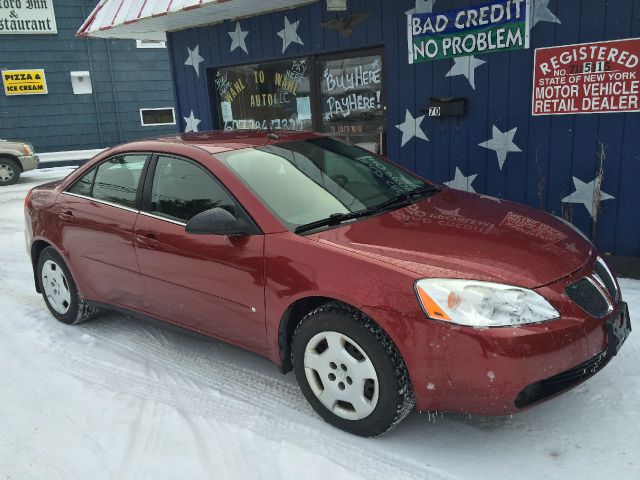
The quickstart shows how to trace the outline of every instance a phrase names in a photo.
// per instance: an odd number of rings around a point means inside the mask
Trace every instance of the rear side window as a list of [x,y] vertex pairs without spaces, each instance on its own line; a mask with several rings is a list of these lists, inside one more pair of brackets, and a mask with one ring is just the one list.
[[134,208],[137,191],[142,171],[147,158],[147,154],[132,154],[114,157],[102,163],[98,166],[93,185],[92,192],[90,196],[98,200],[106,201],[131,208]]
[[93,168],[92,170],[87,173],[83,176],[70,187],[67,191],[78,195],[87,196],[91,196],[95,176],[97,168]]
[[190,161],[173,157],[158,157],[151,193],[150,213],[173,220],[187,223],[194,215],[218,206],[225,209],[237,216],[240,212],[234,201],[218,182],[201,167]]

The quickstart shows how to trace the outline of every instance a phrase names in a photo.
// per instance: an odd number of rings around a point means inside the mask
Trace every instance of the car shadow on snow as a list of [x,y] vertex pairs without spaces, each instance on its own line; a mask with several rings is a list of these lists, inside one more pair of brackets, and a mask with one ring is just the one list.
[[[120,361],[124,358],[135,363],[142,362],[149,366],[165,369],[174,375],[187,377],[205,387],[222,388],[222,394],[240,395],[237,388],[248,387],[247,398],[253,394],[251,386],[259,384],[262,395],[271,395],[270,401],[290,409],[305,413],[321,422],[308,405],[298,387],[293,374],[282,375],[270,361],[256,354],[230,344],[158,322],[125,314],[105,312],[94,321],[81,325],[80,329],[105,347],[103,353],[117,353],[117,357],[112,357],[110,361]],[[471,431],[488,433],[521,430],[527,431],[529,422],[535,423],[535,430],[553,427],[571,420],[571,411],[581,411],[589,401],[582,393],[589,391],[589,381],[569,393],[517,414],[491,417],[486,416],[438,412],[413,413],[394,430],[384,436],[390,440],[408,435],[431,436],[446,432],[449,436],[457,430],[467,435]],[[234,387],[216,384],[213,380],[217,374],[238,376]]]

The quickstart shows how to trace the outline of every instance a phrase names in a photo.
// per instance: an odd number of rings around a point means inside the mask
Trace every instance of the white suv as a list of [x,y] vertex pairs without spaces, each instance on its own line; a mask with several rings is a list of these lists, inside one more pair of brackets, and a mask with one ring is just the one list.
[[33,147],[28,143],[20,141],[4,140],[0,140],[0,186],[4,186],[14,184],[19,180],[21,173],[38,168],[39,160],[38,156],[34,154]]

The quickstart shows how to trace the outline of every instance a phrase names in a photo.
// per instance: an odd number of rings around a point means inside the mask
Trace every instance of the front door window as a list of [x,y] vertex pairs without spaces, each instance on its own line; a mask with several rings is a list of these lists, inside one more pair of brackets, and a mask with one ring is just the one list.
[[190,161],[165,155],[158,158],[151,192],[150,213],[176,221],[186,223],[194,216],[204,211],[217,207],[225,208],[232,214],[237,215],[235,203],[227,192],[201,167]]

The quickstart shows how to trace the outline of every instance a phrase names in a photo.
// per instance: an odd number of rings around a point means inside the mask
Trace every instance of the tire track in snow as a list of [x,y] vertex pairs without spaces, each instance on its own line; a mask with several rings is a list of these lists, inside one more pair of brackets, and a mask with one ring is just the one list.
[[[97,365],[69,357],[65,363],[68,373],[86,381],[91,381],[111,390],[119,391],[127,395],[132,395],[144,400],[172,406],[177,409],[241,426],[251,430],[264,437],[286,442],[291,438],[295,438],[297,445],[319,453],[345,467],[353,467],[353,459],[358,458],[367,464],[366,470],[356,472],[370,478],[405,478],[410,479],[423,478],[426,473],[421,465],[407,465],[407,460],[399,457],[364,451],[332,438],[325,438],[321,431],[309,426],[290,416],[281,410],[277,412],[256,402],[241,401],[226,395],[226,392],[213,389],[209,391],[172,388],[158,381],[154,381],[126,370],[116,369],[112,366]],[[260,416],[260,421],[256,422],[256,415]]]
[[[49,351],[63,361],[66,371],[76,377],[118,392],[145,400],[169,405],[177,409],[241,426],[267,438],[278,437],[283,443],[294,437],[297,445],[320,454],[346,468],[354,467],[353,459],[359,459],[358,466],[366,470],[356,472],[370,478],[421,478],[448,479],[455,478],[407,458],[389,453],[374,445],[375,440],[356,439],[356,443],[363,442],[363,449],[326,433],[333,428],[323,424],[307,405],[297,386],[281,382],[258,372],[224,362],[210,356],[197,359],[177,349],[175,345],[161,346],[142,333],[143,328],[131,328],[128,324],[100,326],[98,320],[93,324],[87,324],[83,333],[116,348],[132,353],[144,360],[148,367],[160,368],[163,375],[152,378],[115,365],[99,362],[82,352],[70,352],[54,341]],[[191,382],[166,382],[166,376],[188,378]],[[127,326],[125,334],[119,336],[117,332],[123,326]],[[332,431],[330,432],[351,439],[348,434]]]
[[[46,335],[38,339],[47,343],[47,351],[62,361],[66,372],[82,380],[98,384],[112,391],[134,396],[143,400],[169,405],[177,409],[228,422],[232,419],[234,423],[249,429],[266,438],[271,438],[276,431],[283,442],[295,437],[297,445],[315,452],[322,446],[320,454],[346,468],[353,467],[353,458],[363,459],[368,466],[366,476],[373,478],[391,475],[391,478],[421,478],[450,479],[454,477],[430,469],[412,460],[379,450],[370,453],[370,444],[365,450],[340,441],[320,430],[329,428],[312,411],[297,386],[217,358],[213,349],[222,342],[193,339],[186,334],[164,331],[159,327],[148,325],[119,314],[110,314],[78,327],[62,326],[58,333],[51,333],[46,326],[47,321],[55,322],[37,294],[26,294],[16,287],[14,300],[41,308],[39,331]],[[137,364],[145,367],[144,376],[113,364],[98,361],[84,348],[68,350],[88,341],[79,338],[86,335],[95,343],[88,348],[102,348],[94,342],[101,342],[108,350],[126,354],[127,358],[135,357]],[[301,429],[305,431],[305,444],[299,443]],[[181,349],[180,343],[186,343],[192,350]],[[74,345],[69,345],[69,336],[75,337]],[[155,375],[149,379],[150,368]],[[223,348],[235,349],[225,344]],[[314,419],[312,424],[307,425],[310,419]]]
[[[230,393],[240,400],[251,398],[267,393],[271,404],[278,406],[286,405],[302,412],[310,412],[305,399],[297,386],[253,370],[247,369],[215,357],[208,351],[210,347],[214,348],[222,342],[214,339],[209,342],[203,339],[193,340],[185,334],[179,334],[185,343],[192,343],[193,350],[186,350],[171,342],[159,343],[154,336],[145,333],[158,327],[147,327],[134,323],[115,325],[97,319],[96,322],[83,326],[87,333],[102,341],[125,350],[147,362],[151,361],[157,365],[161,365],[177,384],[183,383],[188,386],[184,379],[190,379],[201,385],[218,388],[229,385]],[[220,377],[225,378],[224,382],[218,381]],[[224,348],[235,348],[224,344]],[[122,331],[121,327],[126,327],[126,332]],[[260,358],[260,361],[268,362],[268,360]],[[177,379],[171,374],[178,374]]]

